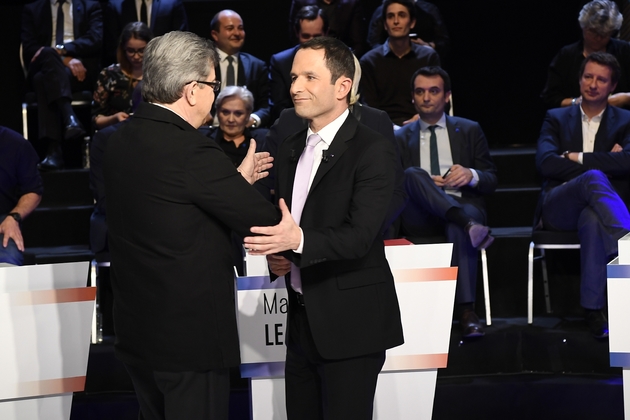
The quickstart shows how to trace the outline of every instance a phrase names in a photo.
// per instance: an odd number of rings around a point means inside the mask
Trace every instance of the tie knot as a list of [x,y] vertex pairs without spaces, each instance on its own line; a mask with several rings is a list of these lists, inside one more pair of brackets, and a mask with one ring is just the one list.
[[435,131],[435,129],[439,126],[435,125],[432,125],[428,127],[429,131],[433,134]]
[[65,0],[58,0],[57,2],[59,6],[61,6],[67,1]]
[[321,140],[321,137],[317,134],[314,133],[309,136],[307,140],[307,146],[311,147],[315,147]]
[[232,56],[228,55],[226,59],[227,59],[228,63],[231,64],[233,63],[234,59]]

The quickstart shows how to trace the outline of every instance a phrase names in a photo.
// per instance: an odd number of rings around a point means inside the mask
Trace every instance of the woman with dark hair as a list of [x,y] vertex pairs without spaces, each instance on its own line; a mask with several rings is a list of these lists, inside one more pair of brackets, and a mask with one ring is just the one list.
[[141,22],[132,22],[125,26],[120,37],[117,53],[118,63],[110,65],[100,72],[93,95],[92,116],[92,121],[94,129],[100,129],[124,120],[128,118],[132,109],[132,97],[134,89],[142,77],[142,65],[144,49],[153,36],[147,25]]

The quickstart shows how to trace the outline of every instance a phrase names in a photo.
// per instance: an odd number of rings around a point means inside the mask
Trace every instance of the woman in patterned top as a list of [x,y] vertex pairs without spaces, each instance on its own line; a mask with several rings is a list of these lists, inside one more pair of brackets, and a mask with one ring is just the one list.
[[143,22],[132,22],[125,26],[121,35],[117,51],[118,64],[113,64],[100,71],[93,96],[92,113],[92,121],[94,129],[100,129],[124,120],[129,117],[132,107],[132,94],[137,84],[142,78],[142,65],[144,49],[153,36],[149,28]]

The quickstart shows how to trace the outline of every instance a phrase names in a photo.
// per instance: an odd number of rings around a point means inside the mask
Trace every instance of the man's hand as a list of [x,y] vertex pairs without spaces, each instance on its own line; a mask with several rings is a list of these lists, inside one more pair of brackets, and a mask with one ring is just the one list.
[[7,216],[4,220],[0,225],[0,233],[4,235],[2,244],[5,249],[8,244],[10,238],[14,240],[19,250],[23,252],[24,250],[24,244],[19,224],[12,216]]
[[256,128],[254,127],[257,123],[256,119],[255,119],[252,117],[250,117],[250,118],[247,125],[248,128]]
[[416,44],[421,45],[427,46],[432,48],[435,49],[435,43],[431,42],[426,42],[420,38],[412,38],[411,41],[412,42]]
[[81,61],[75,58],[66,56],[63,59],[64,64],[70,69],[74,77],[75,77],[81,82],[85,80],[86,74],[86,70]]
[[279,277],[284,275],[291,271],[291,264],[289,260],[279,255],[271,255],[267,255],[267,259],[269,267],[271,272]]
[[276,254],[288,250],[294,250],[298,248],[300,244],[302,236],[301,230],[294,220],[284,200],[280,199],[279,204],[282,214],[282,219],[278,225],[270,227],[252,227],[250,231],[264,236],[252,236],[244,238],[244,247],[253,255],[265,255]]
[[269,175],[268,171],[273,165],[271,162],[275,159],[267,152],[260,152],[256,153],[256,140],[251,139],[247,154],[238,168],[238,170],[245,179],[251,184],[253,184],[257,181],[268,176]]
[[414,122],[418,120],[419,118],[419,114],[415,114],[413,117],[403,122],[403,126]]
[[448,175],[444,179],[446,187],[453,188],[459,188],[468,185],[472,181],[473,177],[471,170],[462,166],[458,164],[454,164],[450,169]]
[[621,152],[623,151],[623,147],[621,145],[617,144],[615,144],[611,150],[611,152],[616,153]]
[[608,102],[611,106],[622,107],[626,106],[626,105],[630,104],[630,93],[624,92],[620,92],[609,96],[608,101]]
[[441,175],[431,175],[431,177],[437,187],[441,188],[445,187],[446,183]]

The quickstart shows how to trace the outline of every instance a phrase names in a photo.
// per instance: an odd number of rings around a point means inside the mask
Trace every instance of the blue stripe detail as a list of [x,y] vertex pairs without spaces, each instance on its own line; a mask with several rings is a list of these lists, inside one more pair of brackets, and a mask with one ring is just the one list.
[[254,363],[244,364],[240,365],[241,377],[244,378],[277,377],[283,377],[284,375],[285,362],[267,362],[263,363]]
[[613,367],[630,367],[630,353],[615,353],[611,352],[610,355],[610,366]]
[[285,282],[277,280],[271,283],[269,276],[252,276],[250,277],[237,277],[237,283],[239,291],[250,290],[260,290],[281,289],[285,289]]
[[612,264],[607,265],[607,276],[610,278],[626,278],[630,279],[630,265],[625,265],[627,264],[622,265],[616,264],[610,263]]

